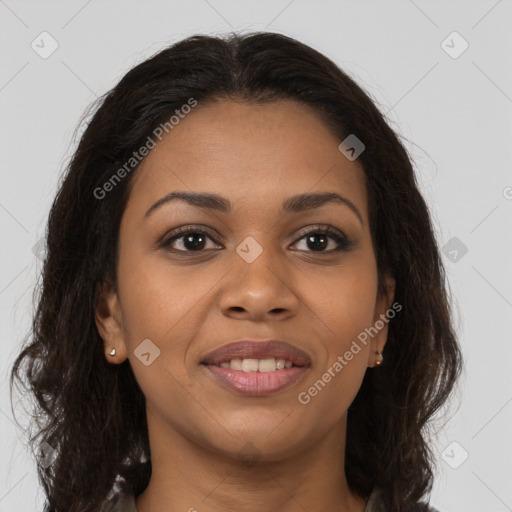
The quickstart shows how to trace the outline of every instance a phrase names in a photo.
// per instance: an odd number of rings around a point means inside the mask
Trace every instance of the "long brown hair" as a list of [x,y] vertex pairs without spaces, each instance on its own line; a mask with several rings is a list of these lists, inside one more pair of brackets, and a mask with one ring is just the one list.
[[115,87],[100,99],[67,169],[51,209],[47,227],[47,249],[31,332],[12,369],[10,384],[17,380],[35,397],[30,443],[39,450],[43,447],[54,449],[54,461],[48,465],[37,460],[38,474],[47,498],[45,512],[90,512],[104,509],[116,477],[120,475],[136,496],[147,487],[151,474],[151,460],[145,411],[145,401],[128,360],[118,366],[106,362],[102,343],[94,321],[96,291],[105,278],[115,282],[119,227],[136,167],[114,186],[107,197],[99,200],[95,191],[110,178],[173,112],[194,97],[201,105],[220,97],[262,102],[291,99],[315,108],[341,140],[353,133],[366,145],[359,159],[366,175],[371,233],[376,253],[381,291],[386,271],[396,279],[395,299],[404,309],[389,325],[385,364],[377,371],[367,371],[357,397],[349,408],[345,466],[349,487],[365,498],[375,486],[382,489],[385,503],[393,511],[408,511],[432,489],[433,459],[426,432],[429,421],[449,397],[461,369],[461,356],[453,329],[444,270],[427,206],[419,191],[411,161],[404,147],[368,95],[333,62],[308,46],[283,35],[262,32],[243,35],[231,34],[223,37],[193,36],[169,47],[129,71]]

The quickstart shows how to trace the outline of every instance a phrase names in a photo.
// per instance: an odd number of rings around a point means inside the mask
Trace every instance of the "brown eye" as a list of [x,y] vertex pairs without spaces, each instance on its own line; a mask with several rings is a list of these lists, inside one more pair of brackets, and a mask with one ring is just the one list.
[[174,252],[201,252],[205,249],[217,248],[215,247],[206,247],[208,239],[215,242],[212,236],[207,232],[202,230],[186,228],[181,230],[160,244],[161,247],[166,248]]
[[[353,246],[353,242],[348,239],[342,232],[330,226],[322,230],[318,228],[309,231],[302,235],[295,243],[305,239],[307,246],[310,250],[305,252],[331,253],[348,250]],[[329,246],[329,240],[334,241],[334,247],[328,250],[324,250]]]

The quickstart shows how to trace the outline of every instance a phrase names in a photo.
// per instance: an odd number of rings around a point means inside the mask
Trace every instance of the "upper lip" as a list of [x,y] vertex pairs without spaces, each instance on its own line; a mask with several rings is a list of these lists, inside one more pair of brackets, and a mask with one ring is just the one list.
[[202,359],[201,363],[213,365],[218,365],[223,362],[227,362],[237,358],[242,359],[257,359],[272,358],[289,360],[294,364],[298,366],[309,366],[311,363],[311,358],[306,352],[286,342],[278,340],[253,340],[245,339],[226,344],[210,352]]

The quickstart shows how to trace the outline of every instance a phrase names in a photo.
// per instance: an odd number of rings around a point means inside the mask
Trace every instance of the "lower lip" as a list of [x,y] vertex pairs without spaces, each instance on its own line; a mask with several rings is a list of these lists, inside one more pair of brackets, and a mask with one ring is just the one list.
[[248,372],[212,365],[203,365],[215,378],[230,389],[239,393],[249,396],[266,396],[274,393],[288,386],[302,378],[307,371],[307,367],[298,367],[286,368],[270,372]]

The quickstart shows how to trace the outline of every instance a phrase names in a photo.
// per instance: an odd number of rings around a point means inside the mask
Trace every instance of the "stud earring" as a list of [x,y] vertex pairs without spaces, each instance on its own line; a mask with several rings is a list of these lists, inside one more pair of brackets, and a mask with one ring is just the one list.
[[375,364],[376,366],[380,366],[381,365],[383,361],[383,357],[382,352],[378,351],[376,351],[377,355],[381,356],[380,357],[380,359],[376,360]]
[[116,352],[116,349],[114,348],[110,351],[109,355],[111,356],[115,356]]

